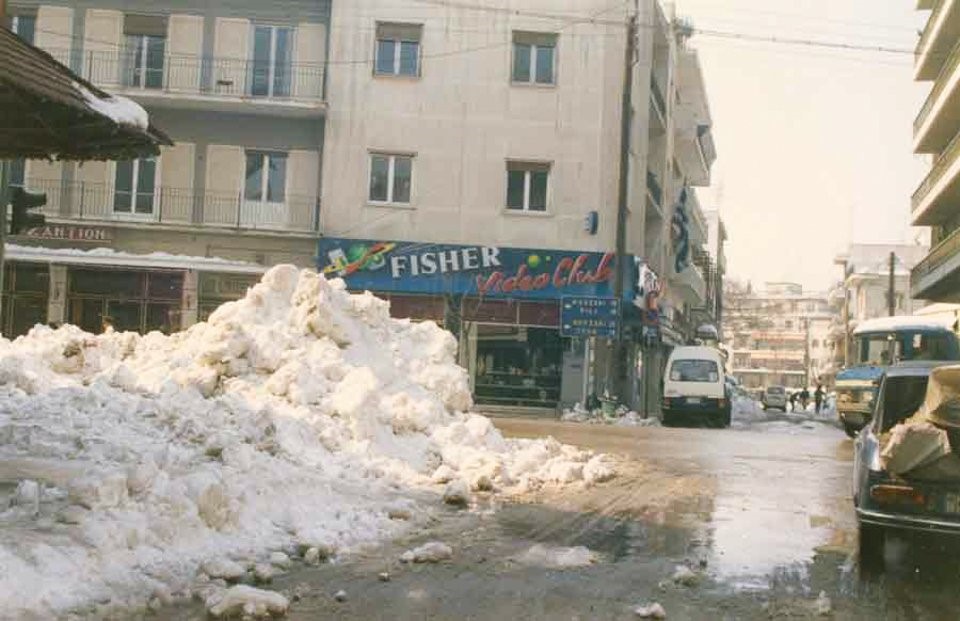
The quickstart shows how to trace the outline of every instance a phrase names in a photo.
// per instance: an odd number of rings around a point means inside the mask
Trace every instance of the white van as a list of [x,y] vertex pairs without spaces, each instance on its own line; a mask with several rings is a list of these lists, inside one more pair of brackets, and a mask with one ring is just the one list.
[[707,422],[710,426],[725,427],[730,426],[731,416],[731,403],[726,386],[723,354],[719,350],[711,347],[691,346],[675,347],[669,358],[665,372],[663,386],[662,423],[668,427],[685,420],[697,419]]

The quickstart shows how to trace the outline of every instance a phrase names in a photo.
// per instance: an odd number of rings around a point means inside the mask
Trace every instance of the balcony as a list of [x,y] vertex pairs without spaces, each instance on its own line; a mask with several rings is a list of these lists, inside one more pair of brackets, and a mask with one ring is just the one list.
[[[667,110],[665,98],[663,92],[655,75],[651,75],[650,85],[651,95],[651,106],[654,113],[652,116],[658,120],[661,128],[666,128],[666,122]],[[653,128],[653,122],[650,127]]]
[[915,51],[915,78],[920,81],[932,80],[940,74],[951,49],[960,36],[960,3],[955,0],[927,0],[927,6],[919,6],[918,9],[932,9],[926,25],[918,41]]
[[941,302],[953,302],[960,301],[960,228],[933,248],[927,256],[913,268],[911,275],[911,298]]
[[662,202],[663,196],[663,192],[657,177],[654,172],[647,170],[646,182],[648,202],[652,204],[653,208],[652,212],[647,213],[648,217],[654,215],[663,218],[663,207]]
[[244,59],[165,55],[162,67],[145,67],[129,53],[108,51],[101,52],[91,51],[84,54],[82,61],[82,76],[106,90],[133,98],[143,104],[173,108],[266,114],[308,118],[321,116],[325,113],[323,64],[295,63],[274,64]]
[[157,225],[176,227],[195,227],[253,232],[274,232],[312,234],[316,232],[319,219],[319,203],[317,197],[288,195],[283,203],[273,203],[245,201],[241,194],[228,194],[162,186],[151,193],[139,193],[132,197],[130,193],[117,192],[116,188],[109,184],[75,181],[30,181],[28,190],[47,193],[47,204],[43,213],[50,220],[76,220],[121,226],[139,227]]
[[940,153],[955,135],[960,124],[960,69],[960,41],[957,41],[946,60],[926,100],[914,122],[914,150],[918,153]]
[[706,299],[706,283],[702,273],[698,267],[692,264],[679,273],[673,276],[670,280],[673,286],[685,303],[692,307],[698,308],[703,306]]
[[913,224],[917,226],[927,226],[937,224],[941,221],[946,212],[956,206],[960,200],[960,133],[959,131],[936,160],[927,175],[912,196],[911,203]]

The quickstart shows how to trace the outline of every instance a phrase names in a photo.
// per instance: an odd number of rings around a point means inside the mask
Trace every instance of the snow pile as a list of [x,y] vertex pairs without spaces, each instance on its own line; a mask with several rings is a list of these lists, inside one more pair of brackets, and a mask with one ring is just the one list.
[[[456,341],[434,324],[391,320],[387,303],[368,294],[350,295],[340,280],[328,281],[313,272],[283,266],[272,269],[242,300],[224,305],[203,322],[178,335],[115,333],[93,336],[69,325],[56,331],[40,326],[13,343],[0,339],[0,484],[19,483],[16,502],[0,515],[0,609],[10,614],[48,616],[75,611],[97,613],[96,605],[143,606],[153,598],[188,595],[211,586],[214,574],[233,579],[284,552],[295,557],[312,549],[325,557],[400,534],[423,502],[439,503],[444,480],[468,492],[495,490],[520,492],[551,483],[592,482],[611,476],[598,457],[552,440],[505,440],[487,418],[464,413],[471,403],[466,372],[454,363]],[[221,608],[247,607],[250,593],[235,590],[233,596],[220,593]]]
[[633,426],[637,427],[660,426],[660,420],[654,417],[644,418],[639,414],[624,407],[618,408],[615,416],[605,416],[601,409],[587,410],[578,402],[573,408],[564,410],[559,419],[563,422],[569,422],[593,424],[605,424],[621,426]]

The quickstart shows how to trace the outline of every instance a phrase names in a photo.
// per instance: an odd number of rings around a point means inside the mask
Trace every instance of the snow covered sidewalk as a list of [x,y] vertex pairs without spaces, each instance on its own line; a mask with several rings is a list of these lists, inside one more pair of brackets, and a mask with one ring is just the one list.
[[177,335],[116,333],[94,336],[69,326],[54,331],[40,326],[15,342],[0,340],[0,618],[43,617],[70,612],[98,614],[102,607],[137,607],[210,588],[210,566],[251,568],[283,550],[294,556],[312,548],[327,554],[345,553],[410,528],[410,517],[439,498],[446,485],[517,493],[549,484],[589,483],[611,475],[601,457],[549,440],[505,440],[486,417],[466,414],[471,398],[466,373],[455,364],[456,340],[434,324],[391,320],[387,303],[369,295],[349,295],[341,282],[284,265],[273,269],[242,300],[224,305],[205,322]]

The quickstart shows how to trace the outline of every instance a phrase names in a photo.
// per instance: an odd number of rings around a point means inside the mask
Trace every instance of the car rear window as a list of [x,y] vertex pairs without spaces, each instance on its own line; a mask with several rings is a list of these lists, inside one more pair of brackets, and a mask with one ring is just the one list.
[[688,382],[715,382],[719,380],[718,366],[714,361],[706,360],[677,360],[672,363],[670,374],[671,381]]
[[785,392],[783,388],[779,387],[771,387],[767,389],[768,394],[775,395],[781,395],[785,394]]
[[889,377],[884,381],[883,390],[882,432],[886,432],[899,423],[916,413],[925,398],[928,380],[927,376],[915,376],[913,377]]

